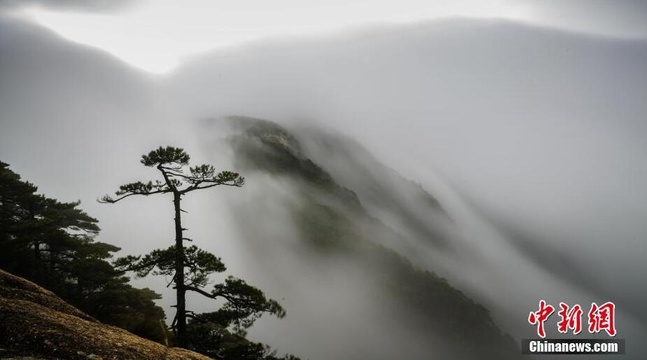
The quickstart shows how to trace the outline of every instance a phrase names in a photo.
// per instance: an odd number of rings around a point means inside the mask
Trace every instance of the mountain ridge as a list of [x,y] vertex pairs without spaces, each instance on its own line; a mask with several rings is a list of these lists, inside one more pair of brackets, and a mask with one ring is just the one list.
[[[353,277],[354,272],[363,274],[365,293],[353,295],[356,301],[373,299],[385,317],[395,322],[391,325],[402,331],[419,332],[427,335],[426,355],[433,354],[439,359],[460,357],[466,359],[515,359],[521,357],[513,340],[496,326],[486,309],[449,284],[447,280],[434,273],[415,266],[401,254],[388,247],[391,243],[407,243],[407,235],[394,230],[372,215],[354,188],[348,188],[346,183],[338,183],[336,178],[323,167],[309,158],[300,138],[281,126],[269,121],[246,117],[229,117],[225,121],[239,132],[226,138],[235,155],[234,166],[253,180],[256,173],[267,174],[278,181],[290,181],[294,198],[287,200],[286,212],[292,217],[298,239],[299,255],[313,260],[313,266],[340,266],[339,260],[350,265],[340,265]],[[429,206],[443,212],[440,204],[427,192]],[[440,249],[447,248],[447,244],[438,241],[433,245]],[[400,354],[405,358],[413,354]],[[304,284],[292,284],[298,288]]]

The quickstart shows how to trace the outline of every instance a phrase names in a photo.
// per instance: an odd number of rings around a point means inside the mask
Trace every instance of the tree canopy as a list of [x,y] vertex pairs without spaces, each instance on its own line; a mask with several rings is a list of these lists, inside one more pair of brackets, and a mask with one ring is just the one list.
[[[173,198],[175,234],[175,244],[165,249],[156,249],[143,256],[127,256],[114,261],[117,268],[124,271],[131,271],[141,277],[151,274],[169,276],[176,291],[176,313],[172,325],[178,345],[220,358],[245,359],[275,359],[265,346],[244,340],[245,331],[264,313],[272,314],[280,318],[285,316],[285,310],[274,300],[266,298],[262,291],[239,279],[229,276],[224,281],[213,286],[210,291],[206,289],[212,274],[225,272],[226,268],[220,258],[194,245],[186,247],[184,243],[191,240],[184,236],[181,202],[183,196],[191,192],[219,186],[242,187],[245,179],[235,172],[229,171],[216,172],[214,165],[205,164],[189,167],[190,156],[181,148],[168,146],[159,148],[142,156],[141,163],[145,166],[154,168],[160,172],[161,179],[128,183],[120,186],[114,196],[106,195],[98,201],[106,203],[115,203],[132,196],[147,196],[159,194],[171,194]],[[186,308],[186,294],[189,290],[211,299],[221,299],[225,302],[216,312],[198,315]],[[191,321],[189,328],[187,318]]]
[[165,336],[159,324],[165,318],[164,311],[153,302],[161,296],[149,289],[138,289],[131,286],[126,278],[110,262],[113,254],[119,251],[119,247],[94,240],[99,233],[98,221],[79,208],[80,202],[62,202],[37,193],[37,185],[22,180],[20,176],[11,170],[8,164],[0,161],[0,268],[33,281],[53,291],[62,298],[92,316],[106,323],[122,327],[132,332],[156,341],[163,341]]

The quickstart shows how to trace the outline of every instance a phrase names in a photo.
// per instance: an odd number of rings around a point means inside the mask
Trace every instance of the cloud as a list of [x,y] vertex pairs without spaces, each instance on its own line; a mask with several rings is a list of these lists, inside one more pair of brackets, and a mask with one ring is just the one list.
[[[0,118],[7,120],[0,135],[0,152],[24,178],[36,183],[45,194],[68,202],[81,197],[85,211],[101,219],[103,241],[114,243],[129,253],[141,253],[168,237],[158,220],[165,217],[166,202],[131,202],[118,209],[95,205],[94,199],[122,183],[149,176],[136,161],[142,153],[166,142],[192,148],[187,149],[196,159],[218,151],[199,151],[210,146],[199,142],[190,121],[206,116],[240,114],[330,127],[355,138],[382,161],[437,195],[444,194],[431,176],[438,172],[459,195],[478,204],[500,230],[500,238],[455,216],[464,231],[464,242],[471,241],[480,250],[475,254],[492,262],[484,269],[475,261],[453,273],[462,290],[489,287],[495,305],[516,302],[517,316],[508,321],[509,328],[529,329],[524,319],[539,297],[548,294],[558,301],[589,301],[569,285],[536,287],[558,272],[573,272],[565,279],[598,289],[605,294],[622,294],[621,311],[637,314],[636,322],[646,318],[638,306],[647,298],[641,283],[644,272],[647,167],[643,157],[647,153],[644,96],[647,91],[647,42],[592,37],[495,21],[476,22],[463,20],[395,28],[327,39],[275,42],[211,54],[162,80],[150,81],[105,54],[70,44],[26,24],[0,22]],[[191,211],[192,234],[197,240],[215,235],[197,224],[215,222],[212,212]],[[646,345],[634,340],[645,334],[644,325],[622,327],[635,352]],[[218,240],[211,244],[228,262],[234,252]],[[543,253],[527,243],[552,241]],[[231,262],[231,268],[247,269],[245,259]],[[542,262],[553,271],[534,271]],[[123,226],[136,217],[138,226]],[[226,238],[218,223],[218,238]],[[501,253],[492,245],[507,245]],[[508,236],[520,237],[511,245]],[[223,203],[213,198],[214,207]]]
[[[72,41],[103,49],[135,67],[158,74],[169,73],[191,57],[210,51],[269,39],[330,34],[337,31],[346,31],[374,25],[397,24],[456,18],[485,19],[500,19],[571,32],[578,32],[598,37],[635,38],[647,39],[647,4],[630,0],[608,1],[581,1],[491,0],[433,1],[403,0],[398,2],[332,1],[321,3],[296,4],[289,0],[270,3],[252,0],[233,2],[220,2],[197,0],[183,2],[158,0],[138,2],[135,8],[129,0],[80,2],[68,0],[51,4],[45,1],[33,0],[27,2],[9,1],[9,8],[25,4],[38,5],[44,7],[27,12],[26,16]],[[120,12],[118,17],[110,12],[133,10]]]
[[265,44],[233,52],[220,52],[189,65],[169,79],[171,98],[180,99],[184,89],[210,88],[208,93],[194,92],[184,105],[195,115],[238,114],[321,125],[342,131],[360,141],[383,162],[439,194],[432,175],[439,174],[461,197],[482,208],[481,214],[472,214],[473,222],[460,207],[453,213],[461,224],[465,243],[473,242],[487,266],[479,268],[476,261],[458,265],[449,275],[468,289],[483,289],[492,304],[517,311],[510,327],[526,329],[527,311],[544,295],[556,301],[574,302],[599,301],[611,295],[625,313],[627,337],[638,338],[647,331],[639,323],[646,317],[640,307],[647,297],[643,289],[634,285],[646,269],[643,263],[647,193],[640,184],[647,182],[645,161],[647,128],[643,119],[647,106],[641,98],[647,91],[647,41],[597,37],[505,22],[454,20],[328,39]]
[[87,12],[92,13],[112,12],[124,10],[135,4],[136,0],[59,0],[55,1],[41,0],[3,0],[0,4],[0,10],[12,10],[26,7],[35,6],[41,7],[50,10]]
[[543,0],[539,1],[529,0],[523,0],[520,5],[525,5],[534,13],[533,17],[539,25],[551,26],[581,32],[605,36],[631,38],[647,38],[647,2],[640,0],[620,0],[616,1],[598,0]]

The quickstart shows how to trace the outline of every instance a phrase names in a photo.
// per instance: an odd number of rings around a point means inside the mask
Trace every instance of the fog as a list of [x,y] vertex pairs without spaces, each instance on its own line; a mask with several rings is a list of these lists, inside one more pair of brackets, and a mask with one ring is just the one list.
[[[261,42],[203,55],[163,79],[141,73],[98,51],[73,45],[44,30],[8,17],[0,17],[0,153],[4,161],[48,196],[67,201],[82,199],[82,208],[101,221],[100,240],[123,247],[123,254],[137,254],[170,244],[172,216],[169,199],[139,199],[110,206],[96,204],[95,199],[126,182],[156,176],[138,163],[140,155],[164,143],[184,147],[197,162],[212,162],[225,169],[237,164],[225,138],[234,131],[215,131],[205,119],[220,119],[228,115],[246,115],[280,122],[300,140],[304,153],[357,195],[368,210],[411,241],[406,244],[383,242],[422,268],[433,270],[491,310],[496,323],[517,340],[535,336],[526,318],[542,298],[554,305],[614,301],[618,310],[618,338],[627,339],[627,360],[646,354],[647,322],[645,276],[647,197],[647,123],[647,42],[586,35],[499,21],[453,20],[365,28],[335,35]],[[403,329],[396,347],[384,347],[379,303],[362,305],[352,299],[365,299],[362,277],[347,260],[323,258],[314,263],[298,251],[298,238],[285,204],[295,200],[295,184],[283,178],[251,172],[243,189],[225,189],[185,200],[188,235],[222,257],[232,273],[254,283],[284,304],[289,315],[283,320],[264,320],[251,332],[254,338],[305,358],[393,358],[418,344],[421,348],[410,353],[412,359],[426,353],[422,340]],[[416,183],[437,198],[447,215],[425,213],[419,198],[412,197],[400,184],[400,176]],[[406,217],[376,202],[361,184],[372,178],[412,216]],[[405,223],[417,217],[446,240],[431,243]],[[164,292],[164,278],[140,282]],[[198,310],[207,310],[209,305],[196,298],[189,301]],[[170,317],[171,296],[162,301]],[[330,138],[339,139],[332,149],[324,143]]]
[[[201,84],[221,84],[223,90],[194,95],[187,106],[200,115],[208,112],[211,99],[218,99],[223,113],[240,113],[295,123],[313,123],[337,129],[358,139],[378,158],[411,179],[426,184],[461,223],[461,231],[477,252],[484,268],[470,268],[459,262],[450,274],[464,273],[454,280],[484,291],[494,307],[504,308],[501,298],[520,298],[515,321],[524,317],[524,307],[540,298],[586,303],[596,298],[612,298],[631,315],[628,320],[638,327],[647,319],[640,305],[646,294],[638,279],[644,274],[645,194],[641,187],[647,173],[643,160],[646,153],[644,115],[645,73],[645,43],[640,41],[615,41],[518,26],[509,23],[448,21],[443,23],[361,33],[351,37],[298,44],[266,45],[239,55],[220,56],[188,68],[177,88],[199,88]],[[216,72],[207,70],[216,63]]]

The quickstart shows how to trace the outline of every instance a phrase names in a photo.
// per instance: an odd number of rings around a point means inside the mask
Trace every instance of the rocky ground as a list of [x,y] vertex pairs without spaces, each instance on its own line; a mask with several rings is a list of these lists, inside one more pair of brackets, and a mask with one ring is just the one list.
[[171,348],[139,337],[119,328],[103,324],[68,304],[51,292],[29,281],[0,270],[0,359],[45,360],[63,359],[68,360],[85,360],[89,359],[102,360],[161,360],[166,359],[209,360],[205,356],[179,348]]

